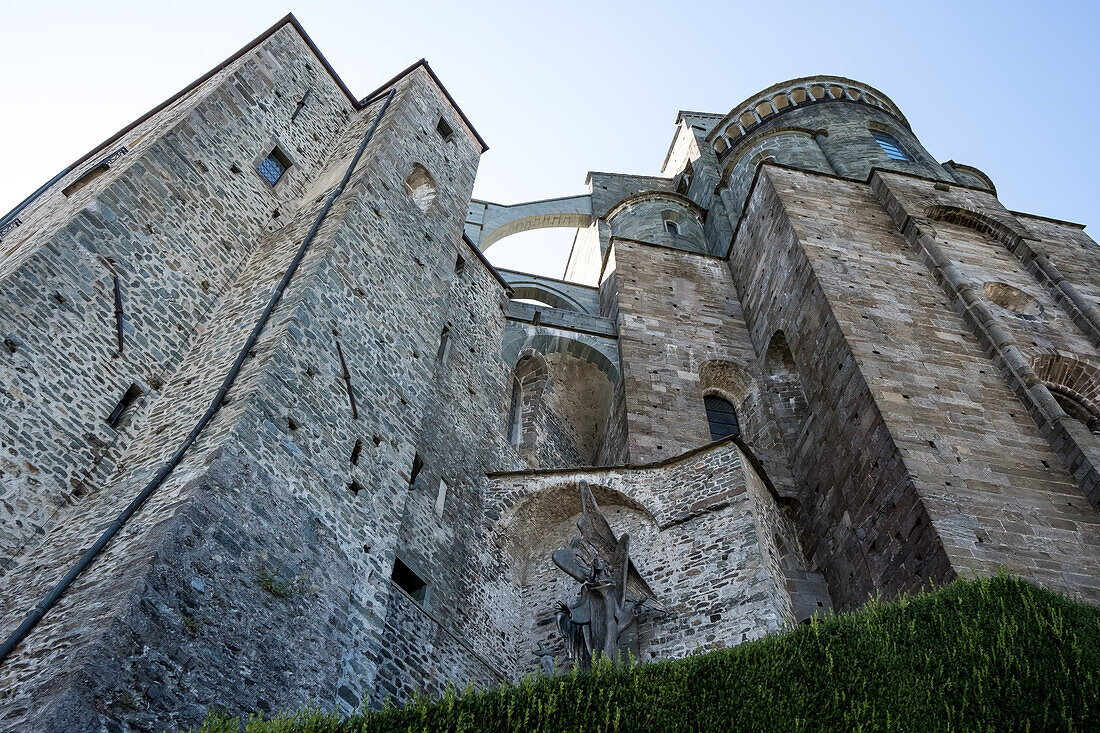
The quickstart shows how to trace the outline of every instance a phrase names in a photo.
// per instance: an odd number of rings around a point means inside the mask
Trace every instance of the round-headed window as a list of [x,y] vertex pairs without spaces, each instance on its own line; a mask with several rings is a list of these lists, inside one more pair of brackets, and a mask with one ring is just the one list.
[[733,435],[740,435],[740,430],[738,420],[734,407],[728,400],[716,395],[707,395],[703,398],[712,440],[718,440]]

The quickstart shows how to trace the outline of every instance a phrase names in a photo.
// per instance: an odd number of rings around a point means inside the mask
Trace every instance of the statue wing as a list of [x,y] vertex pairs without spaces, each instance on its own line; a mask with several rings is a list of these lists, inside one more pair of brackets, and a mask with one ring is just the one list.
[[[658,610],[663,610],[662,604],[657,600],[656,595],[640,574],[629,557],[629,535],[625,534],[620,538],[616,538],[609,524],[599,508],[588,483],[581,481],[580,492],[582,511],[578,524],[583,540],[587,541],[610,567],[612,577],[616,584],[616,592],[622,603],[629,597],[642,597],[653,607]],[[554,558],[558,566],[574,577],[578,577],[560,564],[556,552]]]
[[617,544],[616,538],[610,526],[600,510],[588,483],[583,481],[579,483],[582,512],[577,524],[583,538],[592,544],[606,561],[610,562]]
[[552,560],[559,568],[582,584],[587,579],[588,573],[588,569],[583,563],[578,561],[577,554],[572,546],[557,550],[552,553]]

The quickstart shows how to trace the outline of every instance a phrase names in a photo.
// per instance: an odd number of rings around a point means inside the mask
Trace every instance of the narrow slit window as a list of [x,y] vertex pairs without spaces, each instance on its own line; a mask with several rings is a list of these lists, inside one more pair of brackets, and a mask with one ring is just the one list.
[[513,377],[513,382],[508,417],[508,439],[511,444],[518,447],[521,441],[522,409],[523,389],[519,378]]
[[276,146],[258,166],[258,170],[262,177],[273,187],[291,166],[290,162],[286,155]]
[[395,558],[391,576],[391,580],[419,603],[423,603],[427,596],[428,584],[404,563],[399,558]]
[[437,361],[444,361],[449,353],[451,337],[449,327],[445,326],[441,333],[439,346],[437,350]]
[[439,482],[434,508],[435,512],[439,517],[443,516],[447,494],[449,486],[445,480],[441,478]]
[[107,419],[107,424],[113,428],[117,428],[121,423],[126,413],[129,409],[143,394],[142,390],[135,384],[131,384],[113,410]]
[[897,139],[886,133],[874,130],[870,132],[884,152],[892,159],[903,161],[911,161],[910,157]]
[[711,440],[718,440],[733,435],[740,435],[740,430],[738,420],[734,407],[730,402],[716,395],[707,395],[704,399],[705,408],[711,436]]
[[457,275],[461,274],[465,267],[466,261],[459,253],[456,257],[454,272]]
[[419,454],[415,454],[409,477],[409,485],[412,486],[414,485],[418,475],[421,471],[423,467],[423,460]]

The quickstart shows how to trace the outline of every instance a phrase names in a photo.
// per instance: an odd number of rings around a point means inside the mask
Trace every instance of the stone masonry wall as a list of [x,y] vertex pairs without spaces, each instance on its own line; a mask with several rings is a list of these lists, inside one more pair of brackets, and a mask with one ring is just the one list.
[[[1003,567],[1042,584],[1090,599],[1100,598],[1100,540],[1097,513],[1004,378],[999,367],[982,353],[979,362],[959,373],[948,364],[952,349],[941,347],[923,358],[936,379],[910,381],[908,420],[927,431],[925,446],[910,444],[914,459],[907,461],[922,480],[921,492],[940,498],[942,515],[934,517],[956,565],[987,574]],[[994,304],[997,321],[1033,363],[1050,354],[1096,364],[1095,349],[1048,294],[1000,244],[974,230],[945,222],[932,222],[947,255],[976,287],[992,279],[1025,288],[1044,306],[1040,318],[1026,319]],[[953,187],[945,192],[920,179],[891,175],[884,179],[896,197],[918,215],[930,204],[965,207],[998,214],[998,204],[989,194]],[[969,325],[952,312],[963,335],[956,349],[975,340]],[[1079,243],[1044,244],[1054,252],[1079,249]],[[1096,253],[1081,251],[1082,260],[1095,259]],[[1082,431],[1095,450],[1096,437]],[[899,370],[890,376],[900,380],[905,374]],[[957,396],[965,384],[966,399]]]
[[[434,353],[443,318],[436,280],[454,269],[454,249],[430,244],[457,241],[480,147],[464,134],[445,144],[434,130],[439,114],[450,115],[448,103],[426,73],[417,69],[406,78],[348,190],[337,203],[223,409],[192,454],[2,669],[4,687],[19,690],[4,724],[32,716],[41,728],[71,729],[92,714],[131,721],[164,719],[174,707],[164,685],[187,677],[188,699],[240,710],[295,706],[307,698],[358,703],[373,687],[390,588],[388,581],[418,428],[432,374],[416,354]],[[122,470],[110,500],[63,524],[68,535],[26,567],[64,568],[72,553],[132,496],[194,422],[315,214],[318,203],[302,208],[290,225],[262,242],[178,376],[167,382],[160,429],[150,430],[157,443]],[[208,513],[205,544],[171,544],[209,479],[215,455],[233,456],[229,475],[242,476],[222,526]],[[439,186],[436,207],[425,216],[402,186],[415,161],[433,171]],[[336,181],[378,108],[363,111],[336,150],[326,180]],[[204,644],[177,647],[157,642],[168,617],[201,637]],[[359,421],[351,416],[334,346],[340,339],[357,392]],[[13,608],[25,608],[50,578],[43,574],[13,601]],[[357,434],[373,437],[356,466],[349,459]],[[266,493],[248,472],[271,471],[273,489]],[[308,625],[286,616],[286,598],[310,617]],[[333,645],[321,657],[292,659],[328,642]],[[179,575],[162,584],[151,582],[170,566]],[[293,686],[284,681],[288,665],[302,669]],[[46,683],[61,696],[52,704],[40,692]],[[194,722],[197,709],[188,706],[178,714]],[[263,648],[287,662],[272,664]],[[146,658],[156,674],[134,662]],[[251,638],[262,628],[264,645]]]
[[376,705],[385,703],[387,698],[394,704],[407,699],[414,693],[433,696],[440,696],[449,684],[454,688],[465,689],[469,684],[482,689],[497,685],[505,680],[503,673],[482,660],[482,656],[468,643],[456,636],[421,608],[419,604],[398,587],[391,591],[390,607],[387,614],[385,660],[374,695]]
[[[726,361],[747,372],[756,373],[758,362],[727,265],[723,260],[625,240],[614,240],[615,302],[618,311],[627,439],[631,461],[644,462],[672,456],[708,442],[710,438],[703,402],[703,386],[701,373],[706,362]],[[771,436],[775,430],[766,424],[766,415],[754,407],[757,396],[751,390],[744,395],[727,395],[734,399],[746,433],[773,481],[782,482],[787,473],[786,461]]]
[[[846,500],[847,518],[837,516],[843,529],[849,522],[862,542],[868,577],[880,579],[877,587],[894,592],[901,576],[890,564],[905,555],[922,576],[965,571],[993,572],[999,566],[1046,584],[1090,596],[1097,555],[1094,514],[992,362],[985,356],[968,328],[863,185],[805,173],[768,168],[768,183],[778,189],[782,215],[758,210],[760,227],[787,215],[816,280],[810,292],[821,291],[857,363],[885,428],[933,526],[923,529],[921,512],[896,512],[893,507],[905,503],[879,491],[873,522],[850,512],[863,503],[852,495]],[[803,374],[815,421],[839,422],[847,400],[815,399],[817,371]],[[803,344],[787,330],[788,341],[802,370],[805,363],[829,363],[826,356],[806,353],[811,342],[821,349],[822,336]],[[986,271],[1012,279],[1012,267],[992,253],[984,254]],[[936,543],[942,543],[952,571],[938,563],[922,572]],[[754,325],[754,337],[776,326],[774,314],[766,326]],[[845,216],[822,216],[824,200]],[[851,411],[852,423],[868,419],[864,408]],[[755,285],[755,292],[772,292],[775,284]],[[966,259],[965,237],[954,248]],[[840,361],[839,374],[850,368],[850,357]],[[880,449],[875,455],[880,468],[888,457]],[[802,311],[791,323],[807,319],[804,295]],[[894,545],[908,536],[916,548]],[[929,191],[933,183],[907,179]],[[821,334],[821,326],[815,324],[804,333]],[[854,405],[867,403],[866,393]],[[874,433],[865,422],[861,431]],[[818,467],[814,480],[824,478]]]
[[569,471],[503,473],[491,477],[489,491],[495,503],[504,509],[492,535],[519,592],[508,611],[518,658],[517,674],[539,668],[534,652],[540,641],[559,652],[559,666],[565,663],[560,637],[548,621],[555,600],[571,601],[577,585],[553,565],[549,553],[568,544],[577,533],[576,522],[579,511],[578,481],[589,481],[616,534],[631,533],[631,558],[666,609],[663,613],[650,612],[640,623],[641,649],[643,660],[679,657],[695,651],[730,646],[781,628],[789,619],[790,602],[769,541],[757,528],[774,526],[778,509],[770,499],[751,498],[746,476],[747,470],[737,447],[727,440],[667,462],[650,465]]
[[[857,324],[877,316],[865,300],[870,289],[846,278],[852,244],[846,239],[837,239],[838,251],[821,253],[839,271],[835,285],[844,291],[826,301],[818,277],[819,258],[811,262],[806,253],[821,231],[839,216],[798,219],[799,233],[793,230],[783,201],[773,192],[772,171],[787,171],[766,165],[759,177],[736,240],[729,265],[737,277],[752,340],[762,354],[782,335],[792,354],[794,366],[808,402],[799,431],[784,431],[791,465],[800,493],[800,538],[813,565],[824,570],[834,600],[841,607],[856,606],[877,589],[892,593],[918,587],[930,577],[941,581],[951,570],[908,475],[901,456],[868,388],[846,335],[833,313],[842,304],[852,306]],[[861,233],[864,241],[874,241],[880,264],[886,255],[883,239],[870,239]],[[879,345],[867,343],[868,352]],[[848,217],[855,208],[843,210]]]
[[[0,330],[8,347],[0,351],[0,440],[8,448],[0,462],[3,487],[0,505],[0,572],[26,547],[35,545],[67,508],[100,489],[147,415],[148,408],[233,281],[258,238],[281,225],[276,211],[295,208],[323,164],[347,110],[347,101],[327,73],[302,61],[313,57],[298,34],[286,26],[234,67],[140,130],[145,136],[111,171],[62,204],[40,211],[19,231],[21,252],[6,257],[0,299]],[[253,169],[252,162],[267,139],[277,137],[296,163],[273,190]],[[105,423],[108,416],[132,383],[145,393],[116,430]],[[123,310],[123,352],[118,354],[115,330],[113,275],[118,277]],[[292,93],[313,88],[310,104],[291,125]]]

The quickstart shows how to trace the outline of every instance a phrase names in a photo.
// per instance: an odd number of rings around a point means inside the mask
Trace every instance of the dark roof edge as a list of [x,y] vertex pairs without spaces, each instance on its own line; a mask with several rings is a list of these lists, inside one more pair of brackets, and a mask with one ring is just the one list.
[[1080,223],[1061,219],[1034,214],[1012,210],[1007,211],[1016,216],[1036,219],[1048,222],[1067,226],[1079,229],[1085,229],[1087,225]]
[[502,286],[510,297],[512,292],[512,287],[502,276],[496,268],[491,264],[480,250],[464,232],[461,238],[476,255],[479,260]]
[[292,25],[337,84],[354,107],[358,104],[354,96],[291,12],[289,13],[228,58],[167,99],[148,111],[96,146],[64,169],[46,184],[38,189],[3,218],[8,218],[22,209],[47,189],[67,174],[112,145],[135,128],[190,93],[227,67],[255,48],[287,24]]
[[362,109],[380,93],[422,64],[482,147],[483,153],[489,148],[424,59],[418,61],[361,101],[356,98],[293,14],[289,13],[232,55],[185,87],[112,135],[68,166],[46,184],[38,189],[9,212],[3,216],[3,221],[16,214],[63,177],[115,143],[138,126],[184,97],[208,81],[215,75],[257,47],[285,25],[291,24],[355,109]]
[[235,53],[184,88],[144,114],[94,148],[71,165],[68,169],[74,169],[116,141],[139,125],[193,91],[228,66],[236,61],[255,48],[287,24],[292,25],[331,76],[348,99],[354,105],[358,104],[355,97],[318,48],[291,12],[282,18]]
[[472,133],[482,148],[482,154],[489,149],[486,142],[476,130],[468,118],[443,84],[426,59],[421,58],[375,90],[369,93],[358,103],[361,108],[379,99],[388,89],[417,68],[422,66],[442,92],[450,105],[459,115],[465,125]]

